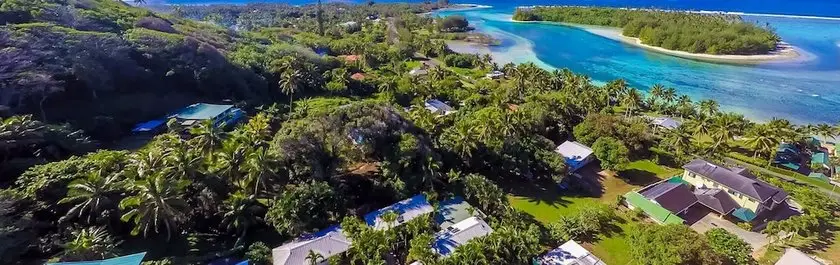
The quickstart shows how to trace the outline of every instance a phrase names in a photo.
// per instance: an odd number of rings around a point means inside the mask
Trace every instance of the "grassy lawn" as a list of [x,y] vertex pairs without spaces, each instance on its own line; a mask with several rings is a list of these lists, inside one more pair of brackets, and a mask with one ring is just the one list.
[[410,60],[405,62],[406,69],[413,69],[419,67],[421,63],[418,61]]
[[[516,183],[504,185],[509,191],[508,201],[515,208],[532,215],[538,221],[544,225],[558,220],[561,216],[574,213],[583,208],[599,204],[612,204],[618,196],[656,181],[679,174],[680,170],[658,165],[648,160],[640,160],[629,163],[626,170],[619,172],[624,179],[611,176],[601,177],[599,182],[602,186],[603,193],[597,197],[563,194],[551,183],[545,183],[541,185]],[[621,232],[601,236],[596,242],[583,245],[608,264],[616,264],[625,265],[631,262],[628,243],[624,231],[628,231],[634,223],[623,219],[618,222]],[[546,246],[550,248],[557,246]]]

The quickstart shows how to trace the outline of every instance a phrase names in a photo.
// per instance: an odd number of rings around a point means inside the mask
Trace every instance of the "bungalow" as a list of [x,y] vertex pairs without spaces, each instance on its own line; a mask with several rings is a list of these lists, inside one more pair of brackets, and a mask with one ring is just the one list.
[[433,113],[440,115],[448,115],[456,111],[453,108],[437,99],[431,99],[424,102],[424,106],[425,108]]
[[174,119],[183,126],[191,126],[206,120],[212,120],[214,125],[218,127],[228,126],[234,124],[244,117],[244,112],[240,109],[236,108],[232,105],[209,104],[203,103],[198,103],[188,106],[167,118]]
[[472,239],[485,236],[493,232],[493,229],[483,220],[477,217],[470,217],[452,225],[436,234],[432,247],[434,252],[442,256],[446,256],[454,252],[457,247],[467,243]]
[[566,164],[568,164],[570,168],[569,172],[573,172],[581,168],[593,160],[594,160],[593,150],[587,146],[577,142],[571,141],[567,141],[555,148],[555,152],[561,154],[565,158]]
[[[424,214],[432,213],[434,209],[427,200],[425,195],[418,195],[372,212],[365,215],[364,219],[368,225],[377,229],[382,230],[389,229],[393,226],[398,226]],[[390,224],[382,219],[382,216],[389,212],[393,212],[397,214],[397,218],[394,224]]]
[[495,71],[490,72],[485,75],[485,78],[492,79],[499,79],[505,76],[506,75],[502,72],[497,70],[493,70]]
[[[715,210],[728,211],[732,203],[722,195],[726,195],[738,206],[730,214],[744,221],[751,221],[756,215],[765,211],[774,210],[778,205],[786,203],[788,194],[781,189],[759,180],[747,170],[742,168],[735,168],[729,169],[700,159],[696,159],[683,166],[685,170],[681,179],[694,186],[697,192],[702,195],[704,199],[697,199],[702,204],[708,203],[714,206],[720,203],[721,207],[709,207]],[[719,214],[729,214],[723,212]]]
[[670,130],[675,129],[681,125],[681,122],[668,117],[658,117],[660,118],[655,118],[651,120],[651,124],[660,128],[667,129],[665,130]]
[[774,265],[823,265],[825,264],[808,255],[796,249],[792,248],[786,248],[785,252],[781,258]]
[[535,264],[540,265],[607,265],[604,262],[574,241],[572,240],[566,242],[559,247],[550,251],[546,254],[539,258]]
[[145,256],[146,252],[140,253],[118,257],[108,259],[93,261],[84,261],[68,262],[50,263],[46,263],[46,265],[140,265],[143,260]]
[[344,252],[350,248],[351,244],[351,240],[346,237],[339,226],[333,226],[311,235],[304,236],[293,241],[280,246],[272,250],[272,264],[277,265],[288,265],[309,264],[307,258],[310,252],[314,252],[321,255],[324,260],[317,264],[322,265],[327,264],[326,259]]

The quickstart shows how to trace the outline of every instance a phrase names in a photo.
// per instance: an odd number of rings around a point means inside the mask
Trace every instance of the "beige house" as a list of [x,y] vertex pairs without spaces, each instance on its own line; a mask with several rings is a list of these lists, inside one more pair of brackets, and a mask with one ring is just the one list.
[[[724,215],[730,213],[742,219],[743,214],[754,217],[762,212],[772,210],[786,201],[788,194],[781,189],[759,180],[747,170],[743,168],[728,168],[711,163],[704,160],[696,159],[683,166],[685,170],[682,177],[684,181],[695,187],[695,192],[704,204],[715,210],[722,209],[729,212],[718,212]],[[722,205],[730,207],[713,207]],[[704,197],[700,197],[702,193]]]

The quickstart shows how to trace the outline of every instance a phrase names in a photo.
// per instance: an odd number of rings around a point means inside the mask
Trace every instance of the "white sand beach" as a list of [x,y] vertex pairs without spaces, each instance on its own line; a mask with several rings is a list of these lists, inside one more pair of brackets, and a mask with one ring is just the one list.
[[510,19],[511,21],[519,23],[543,23],[559,25],[578,28],[593,34],[654,52],[694,60],[719,63],[736,64],[752,64],[782,62],[803,62],[812,60],[816,58],[814,55],[786,43],[780,43],[779,49],[769,54],[755,55],[721,55],[694,53],[666,49],[645,44],[638,38],[623,36],[621,28],[568,23],[537,21],[518,21]]

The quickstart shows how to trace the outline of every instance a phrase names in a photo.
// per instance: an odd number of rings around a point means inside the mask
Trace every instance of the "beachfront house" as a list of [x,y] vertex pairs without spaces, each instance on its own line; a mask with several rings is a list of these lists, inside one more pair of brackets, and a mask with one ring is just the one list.
[[587,146],[577,142],[573,141],[567,141],[562,144],[556,147],[555,152],[563,156],[567,165],[569,166],[569,172],[573,172],[581,168],[589,163],[594,160],[593,150]]
[[311,264],[307,258],[311,252],[322,255],[323,260],[318,263],[320,265],[326,265],[328,258],[342,253],[348,250],[351,245],[351,240],[346,237],[339,226],[334,226],[310,235],[306,235],[292,241],[284,244],[272,250],[272,264],[277,265],[288,265]]
[[558,247],[550,251],[536,260],[534,264],[543,265],[607,265],[604,262],[574,241],[570,240]]
[[[427,200],[426,196],[421,194],[398,202],[367,214],[364,217],[365,222],[370,226],[380,230],[387,229],[401,225],[413,219],[425,214],[431,213],[435,210]],[[394,223],[388,223],[381,217],[388,212],[393,212],[398,215]]]
[[424,103],[424,107],[428,110],[435,114],[440,115],[448,115],[455,112],[453,108],[439,100],[435,99],[429,99],[431,100],[426,100]]
[[[731,211],[732,215],[744,221],[750,221],[762,212],[774,210],[778,206],[786,203],[788,194],[781,189],[759,180],[747,170],[743,168],[726,168],[700,159],[696,159],[683,166],[684,170],[682,180],[691,185],[697,190],[703,191],[702,194],[724,200],[720,203],[728,203],[729,200],[722,196],[725,195],[737,204],[736,208]],[[729,210],[728,206],[721,210]]]
[[675,129],[678,127],[682,124],[681,122],[669,117],[657,117],[659,118],[655,118],[651,119],[651,124],[658,128],[663,128],[661,129],[670,130]]

